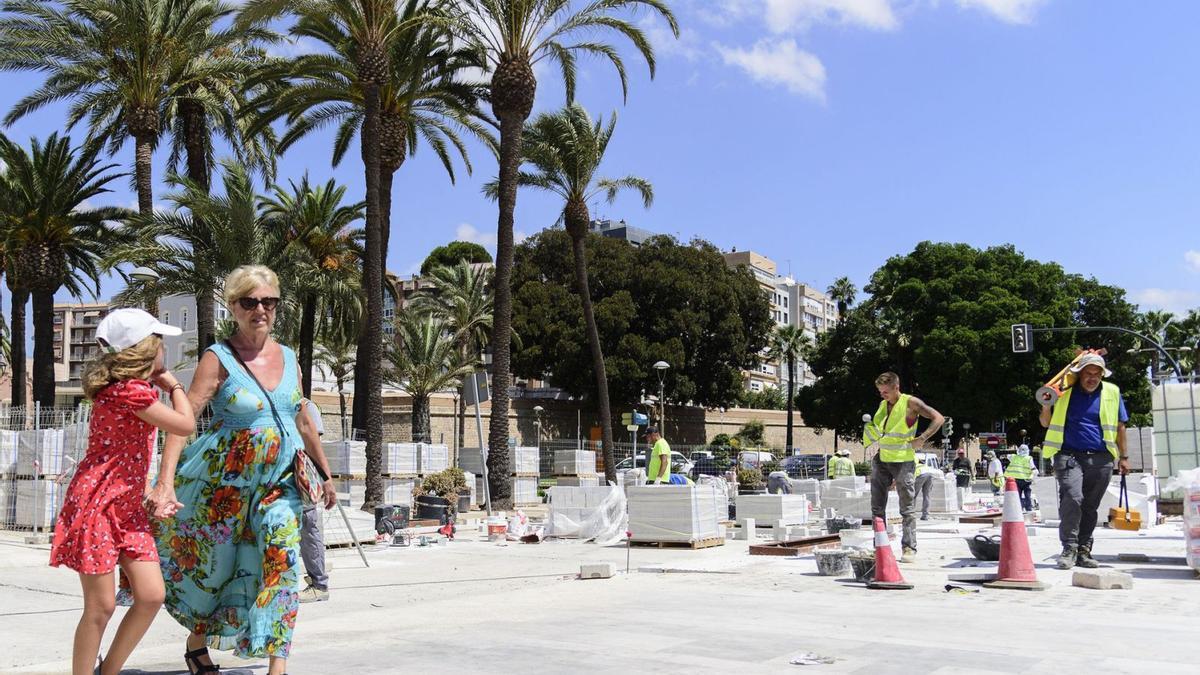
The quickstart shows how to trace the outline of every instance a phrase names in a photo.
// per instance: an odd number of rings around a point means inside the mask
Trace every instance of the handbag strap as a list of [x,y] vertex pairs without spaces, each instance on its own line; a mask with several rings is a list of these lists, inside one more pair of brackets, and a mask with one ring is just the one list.
[[[281,444],[286,437],[283,424],[276,408],[273,398],[250,369],[240,355],[230,339],[225,339],[224,343],[239,364],[261,391],[269,406],[280,433]],[[328,477],[321,468],[314,461],[313,465],[319,475],[323,481],[328,480]],[[306,452],[302,448],[301,452]]]

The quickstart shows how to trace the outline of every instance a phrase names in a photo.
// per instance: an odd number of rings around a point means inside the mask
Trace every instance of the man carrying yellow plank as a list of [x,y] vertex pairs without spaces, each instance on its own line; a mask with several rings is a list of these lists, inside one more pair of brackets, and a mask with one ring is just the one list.
[[[879,451],[873,460],[871,474],[872,512],[874,517],[885,518],[889,490],[894,481],[899,498],[901,514],[903,518],[902,553],[901,562],[910,563],[915,561],[917,548],[916,535],[917,521],[915,499],[915,449],[923,448],[925,443],[940,429],[944,422],[943,415],[916,397],[900,393],[900,378],[895,372],[885,372],[877,377],[875,382],[879,394],[883,400],[864,432],[864,446],[879,442]],[[932,420],[927,429],[920,436],[915,436],[919,416]]]

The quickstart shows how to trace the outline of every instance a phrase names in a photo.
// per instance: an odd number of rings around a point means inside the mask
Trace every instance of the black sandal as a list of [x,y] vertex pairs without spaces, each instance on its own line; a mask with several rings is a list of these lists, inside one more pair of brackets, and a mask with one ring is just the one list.
[[212,663],[210,658],[210,664],[203,664],[198,661],[199,657],[208,657],[208,648],[206,646],[184,653],[185,663],[191,675],[202,675],[206,673],[220,673],[220,667]]
[[98,664],[94,670],[93,675],[101,675],[103,663],[103,659],[102,655],[98,655]]

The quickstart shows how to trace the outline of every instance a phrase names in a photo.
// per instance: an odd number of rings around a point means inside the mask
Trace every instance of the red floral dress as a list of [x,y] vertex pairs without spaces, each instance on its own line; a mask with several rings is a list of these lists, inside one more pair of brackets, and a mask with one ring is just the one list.
[[105,574],[113,571],[120,556],[139,561],[159,561],[148,515],[143,505],[147,475],[152,448],[153,426],[137,417],[134,412],[143,410],[158,400],[157,392],[147,381],[134,379],[115,383],[100,391],[94,399],[86,456],[79,464],[65,496],[65,501],[55,526],[50,565],[68,567],[84,574]]

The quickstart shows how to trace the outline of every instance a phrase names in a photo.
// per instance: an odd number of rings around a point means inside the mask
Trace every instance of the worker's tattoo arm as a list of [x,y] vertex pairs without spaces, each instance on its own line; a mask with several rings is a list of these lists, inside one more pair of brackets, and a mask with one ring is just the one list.
[[917,398],[913,397],[909,399],[909,411],[932,421],[922,435],[918,436],[918,440],[924,443],[934,436],[944,423],[944,418],[942,414]]

